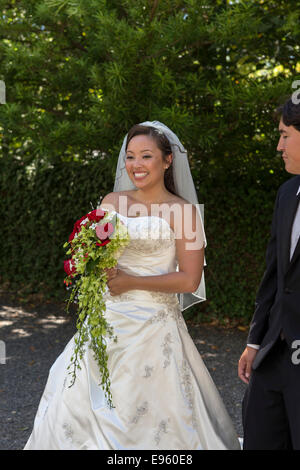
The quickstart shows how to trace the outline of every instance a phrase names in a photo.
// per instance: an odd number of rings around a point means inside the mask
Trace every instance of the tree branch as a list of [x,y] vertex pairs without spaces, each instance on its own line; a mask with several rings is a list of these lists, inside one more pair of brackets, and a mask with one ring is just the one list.
[[159,0],[154,0],[153,3],[153,4],[150,16],[149,23],[151,23],[152,22],[156,12],[159,2]]

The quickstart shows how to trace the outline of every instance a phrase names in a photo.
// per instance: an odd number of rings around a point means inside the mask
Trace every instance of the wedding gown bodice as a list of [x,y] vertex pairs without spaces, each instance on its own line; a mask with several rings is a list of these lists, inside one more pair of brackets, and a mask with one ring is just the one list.
[[[189,334],[175,293],[153,292],[138,290],[132,290],[115,297],[106,292],[106,316],[117,337],[117,342],[107,339],[108,366],[110,377],[113,408],[109,408],[101,386],[101,377],[91,349],[87,347],[74,385],[69,387],[68,367],[74,348],[74,336],[52,366],[34,423],[34,428],[24,449],[51,449],[132,450],[143,449],[168,450],[239,449],[240,445],[231,421],[218,392]],[[131,240],[118,261],[119,268],[133,275],[144,276],[167,274],[176,270],[175,235],[167,221],[158,217],[146,217],[130,218],[120,215],[120,219],[127,225]]]
[[[166,220],[157,216],[133,217],[128,217],[118,214],[119,218],[127,227],[130,239],[130,242],[119,259],[117,267],[129,274],[137,276],[142,276],[161,275],[176,271],[177,263],[176,259],[175,236],[174,232]],[[107,292],[106,299],[113,302],[119,301],[143,299],[143,301],[177,303],[177,295],[171,293],[153,292],[142,290],[132,290],[119,296],[111,296]]]
[[126,224],[130,238],[129,244],[117,263],[123,269],[127,268],[134,273],[140,275],[163,274],[172,271],[176,268],[175,235],[171,227],[165,219],[156,216],[134,217],[126,217],[119,214],[120,219]]

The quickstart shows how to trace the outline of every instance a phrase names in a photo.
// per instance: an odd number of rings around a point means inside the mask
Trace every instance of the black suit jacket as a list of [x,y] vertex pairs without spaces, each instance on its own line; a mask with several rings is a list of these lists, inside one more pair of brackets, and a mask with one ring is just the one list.
[[253,363],[253,369],[256,369],[268,353],[278,338],[282,329],[287,342],[291,346],[294,340],[300,340],[300,241],[296,246],[293,256],[290,262],[290,242],[293,223],[299,201],[296,194],[300,184],[300,176],[296,176],[284,183],[279,189],[275,203],[270,240],[268,244],[266,258],[266,269],[257,294],[254,313],[250,327],[247,343],[259,344],[260,348]]

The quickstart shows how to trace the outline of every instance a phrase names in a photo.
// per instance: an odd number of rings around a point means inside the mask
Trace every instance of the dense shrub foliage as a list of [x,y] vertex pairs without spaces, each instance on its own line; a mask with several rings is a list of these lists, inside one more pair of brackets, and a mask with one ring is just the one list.
[[229,1],[219,0],[117,0],[38,0],[0,1],[2,15],[0,19],[0,79],[6,84],[6,104],[0,105],[0,192],[1,224],[0,277],[19,289],[23,286],[30,292],[43,292],[63,298],[63,245],[76,219],[96,205],[100,196],[112,190],[116,160],[123,137],[132,124],[146,120],[160,120],[174,130],[187,148],[200,202],[205,204],[205,222],[208,242],[206,276],[208,301],[190,310],[186,315],[196,318],[248,323],[253,311],[255,294],[262,274],[275,194],[280,184],[288,178],[276,153],[277,123],[273,118],[273,110],[285,96],[293,92],[292,84],[299,78],[299,1],[270,0]]

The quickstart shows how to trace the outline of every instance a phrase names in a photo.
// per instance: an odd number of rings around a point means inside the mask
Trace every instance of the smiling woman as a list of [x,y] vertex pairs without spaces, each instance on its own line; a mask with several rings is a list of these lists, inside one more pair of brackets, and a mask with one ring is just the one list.
[[[67,449],[120,450],[239,449],[240,445],[231,421],[220,396],[190,336],[181,311],[193,303],[205,300],[205,286],[203,277],[205,238],[201,215],[197,207],[197,197],[190,171],[186,152],[176,135],[162,123],[155,122],[135,126],[125,138],[119,157],[116,179],[117,185],[125,182],[124,186],[103,198],[100,210],[114,210],[127,229],[129,241],[118,260],[117,267],[107,271],[107,291],[105,295],[105,317],[117,338],[117,342],[105,333],[107,359],[113,408],[109,407],[99,381],[97,363],[89,347],[83,352],[76,382],[70,385],[66,370],[79,338],[73,337],[52,367],[36,418],[34,428],[25,449]],[[175,204],[182,210],[174,213],[169,222],[164,220],[165,212],[160,216],[149,215],[130,217],[128,213],[132,206],[138,203],[147,209],[159,204],[167,211]],[[165,179],[165,174],[173,164],[174,192]],[[128,212],[123,213],[120,202],[121,197],[128,199]],[[193,229],[191,234],[186,233],[185,221]],[[192,210],[185,210],[186,205]]]
[[130,130],[127,137],[126,148],[126,170],[134,185],[139,189],[139,183],[151,184],[150,178],[146,177],[150,175],[158,178],[158,182],[161,186],[165,186],[166,190],[172,194],[176,194],[174,185],[172,161],[173,159],[172,150],[169,141],[163,133],[152,127],[140,125],[135,125]]

